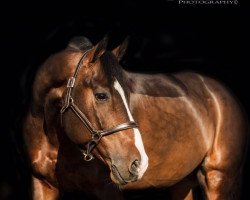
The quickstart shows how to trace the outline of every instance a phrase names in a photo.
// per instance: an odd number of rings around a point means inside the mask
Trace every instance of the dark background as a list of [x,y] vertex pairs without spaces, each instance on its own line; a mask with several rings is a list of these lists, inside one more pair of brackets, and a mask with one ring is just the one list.
[[[178,0],[170,1],[144,1],[122,0],[120,1],[82,1],[81,3],[72,1],[62,2],[37,1],[33,3],[26,1],[10,1],[1,6],[1,30],[2,34],[1,39],[1,122],[0,145],[0,199],[27,199],[27,177],[28,171],[25,165],[25,160],[21,154],[22,150],[15,148],[23,144],[20,135],[20,119],[30,95],[30,89],[34,75],[40,63],[53,53],[64,48],[71,37],[78,35],[87,36],[95,45],[107,32],[110,37],[109,50],[120,43],[127,35],[131,36],[130,44],[127,53],[122,62],[124,68],[132,70],[152,73],[159,72],[174,72],[184,70],[192,70],[212,76],[220,80],[228,86],[238,98],[249,116],[250,110],[250,103],[249,87],[250,83],[248,70],[249,64],[249,17],[246,6],[240,0],[238,5],[178,5]],[[250,199],[249,185],[250,187],[249,174],[245,169],[244,184],[244,199]],[[247,156],[246,170],[250,168],[250,155]],[[158,190],[159,200],[161,195]]]

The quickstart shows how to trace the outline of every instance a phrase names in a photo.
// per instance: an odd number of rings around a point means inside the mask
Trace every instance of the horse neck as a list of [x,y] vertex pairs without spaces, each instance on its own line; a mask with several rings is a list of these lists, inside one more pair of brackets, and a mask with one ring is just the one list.
[[124,74],[129,95],[129,103],[132,113],[134,108],[139,107],[147,108],[147,107],[152,105],[152,103],[163,98],[166,102],[168,98],[169,99],[186,96],[187,94],[187,89],[184,83],[173,74],[151,74],[135,73],[124,71]]
[[[141,74],[139,74],[131,72],[124,70],[123,69],[123,74],[125,81],[126,88],[128,95],[128,104],[130,108],[131,112],[132,112],[134,107],[136,107],[138,106],[136,105],[141,103],[141,100],[144,102],[144,100],[146,97],[147,96],[136,95],[140,93],[138,92],[140,89],[141,88],[142,90],[143,85],[140,85]],[[140,99],[141,97],[142,99]]]

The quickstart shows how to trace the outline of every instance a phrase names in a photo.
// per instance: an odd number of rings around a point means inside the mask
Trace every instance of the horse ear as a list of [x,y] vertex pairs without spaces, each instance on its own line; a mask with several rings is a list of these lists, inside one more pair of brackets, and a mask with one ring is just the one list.
[[126,48],[127,49],[130,37],[128,36],[127,36],[124,41],[123,41],[121,45],[120,45],[114,49],[113,48],[112,52],[117,58],[119,62],[120,61],[126,52]]
[[106,50],[107,45],[108,41],[108,37],[106,36],[99,42],[90,50],[89,51],[86,56],[86,60],[90,63],[92,63],[96,61]]

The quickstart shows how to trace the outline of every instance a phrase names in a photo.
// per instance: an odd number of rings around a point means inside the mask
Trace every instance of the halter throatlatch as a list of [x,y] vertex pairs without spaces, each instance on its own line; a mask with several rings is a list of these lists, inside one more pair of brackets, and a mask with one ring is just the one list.
[[83,54],[83,55],[79,61],[73,76],[68,80],[67,87],[66,95],[63,107],[60,111],[61,119],[61,124],[63,127],[63,114],[69,109],[71,109],[75,115],[76,115],[91,134],[91,138],[87,143],[84,150],[82,150],[84,156],[84,160],[86,161],[90,161],[94,158],[92,153],[91,153],[93,150],[97,145],[101,139],[102,137],[124,130],[134,128],[138,128],[138,126],[134,121],[130,121],[125,123],[120,124],[112,128],[104,130],[96,130],[91,123],[87,118],[84,113],[82,113],[80,109],[74,104],[74,101],[71,95],[72,89],[73,91],[75,81],[84,59],[85,58],[88,51]]

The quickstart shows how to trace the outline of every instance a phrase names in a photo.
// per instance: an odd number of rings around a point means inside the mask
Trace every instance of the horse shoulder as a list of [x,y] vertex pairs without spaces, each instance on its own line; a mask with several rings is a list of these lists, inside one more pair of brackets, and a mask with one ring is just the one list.
[[[215,155],[220,154],[220,158],[216,156],[212,159],[217,161],[211,163],[213,166],[219,163],[220,167],[225,168],[230,164],[233,169],[232,162],[237,166],[242,164],[245,156],[247,144],[249,136],[249,128],[247,118],[243,109],[238,100],[230,90],[225,86],[221,83],[214,79],[207,77],[202,77],[202,82],[203,80],[205,86],[211,95],[216,108],[216,121],[217,121],[213,146],[211,151],[211,155]],[[230,161],[227,161],[227,157],[231,157]],[[222,159],[225,162],[221,162]],[[217,159],[214,158],[217,157]]]
[[[223,126],[230,126],[234,127],[240,131],[247,132],[247,130],[242,131],[242,127],[243,129],[247,129],[248,127],[247,116],[246,118],[245,112],[239,101],[232,91],[222,83],[212,78],[204,76],[200,76],[205,88],[209,93],[215,105],[216,109],[217,119],[218,125],[224,121]],[[234,125],[236,126],[231,126]]]
[[51,143],[44,130],[44,119],[39,116],[33,116],[31,112],[28,111],[23,124],[23,136],[25,144],[24,144],[27,155],[30,161],[31,169],[33,175],[39,178],[43,177],[47,180],[52,184],[57,185],[56,180],[54,172],[55,165],[57,161],[57,155],[58,149],[53,145]]

